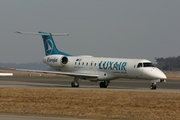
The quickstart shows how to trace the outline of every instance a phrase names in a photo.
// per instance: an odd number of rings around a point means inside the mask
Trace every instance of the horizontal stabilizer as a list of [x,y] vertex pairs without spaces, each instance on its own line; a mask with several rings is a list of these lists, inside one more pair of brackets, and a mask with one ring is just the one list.
[[36,32],[28,32],[16,31],[15,33],[23,34],[36,35],[41,35],[50,36],[48,35],[57,36],[69,36],[69,34],[67,33],[55,33],[41,32],[42,31]]

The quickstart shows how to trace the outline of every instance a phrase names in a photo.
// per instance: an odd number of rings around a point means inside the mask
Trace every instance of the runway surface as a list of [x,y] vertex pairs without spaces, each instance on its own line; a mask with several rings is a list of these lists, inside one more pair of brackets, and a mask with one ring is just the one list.
[[74,89],[95,89],[100,90],[104,89],[109,90],[118,90],[137,91],[148,91],[167,92],[180,92],[180,80],[168,80],[167,82],[163,83],[157,83],[157,89],[155,90],[150,90],[150,85],[151,85],[150,81],[146,80],[142,80],[126,79],[118,79],[111,81],[111,82],[108,87],[109,88],[99,88],[99,82],[81,81],[80,83],[80,87],[78,88],[71,88],[70,83],[72,82],[73,78],[40,78],[27,77],[29,78],[21,77],[0,77],[0,87],[11,87],[18,88],[16,87],[27,88],[49,88]]
[[[81,81],[80,83],[80,87],[78,88],[71,88],[70,83],[72,82],[73,78],[40,78],[27,77],[29,78],[21,77],[0,77],[0,88],[8,87],[11,88],[47,88],[66,89],[84,89],[86,90],[90,89],[103,90],[111,90],[128,91],[155,92],[167,92],[180,93],[180,80],[170,80],[164,83],[161,83],[157,84],[157,89],[155,90],[150,90],[150,85],[151,85],[150,81],[144,80],[119,79],[112,81],[111,82],[108,87],[109,88],[99,88],[99,82],[96,83],[88,81]],[[18,116],[0,115],[0,119],[5,120],[79,120],[81,119],[63,118],[58,118],[44,117],[24,116]]]

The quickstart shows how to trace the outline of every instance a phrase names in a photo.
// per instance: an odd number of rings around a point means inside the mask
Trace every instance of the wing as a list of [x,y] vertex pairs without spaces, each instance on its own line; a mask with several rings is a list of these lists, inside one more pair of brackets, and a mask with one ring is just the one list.
[[50,71],[36,70],[22,69],[16,69],[14,70],[21,71],[32,72],[43,73],[56,74],[66,75],[70,76],[79,77],[95,78],[96,78],[100,75],[94,74],[80,73],[76,72],[78,73],[74,72],[66,72],[54,71]]

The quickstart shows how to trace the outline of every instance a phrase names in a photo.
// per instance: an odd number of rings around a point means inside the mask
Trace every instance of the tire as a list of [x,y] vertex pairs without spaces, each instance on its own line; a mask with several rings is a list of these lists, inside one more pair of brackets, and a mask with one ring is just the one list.
[[107,84],[106,86],[104,82],[100,82],[99,86],[101,87],[99,88],[107,88]]
[[75,87],[75,86],[74,82],[71,82],[71,87]]
[[74,82],[71,82],[71,87],[79,87],[79,84],[77,85],[76,86]]
[[156,85],[151,85],[150,88],[151,90],[155,90],[156,89]]
[[101,87],[99,88],[104,88],[104,83],[102,82],[100,82],[99,86]]

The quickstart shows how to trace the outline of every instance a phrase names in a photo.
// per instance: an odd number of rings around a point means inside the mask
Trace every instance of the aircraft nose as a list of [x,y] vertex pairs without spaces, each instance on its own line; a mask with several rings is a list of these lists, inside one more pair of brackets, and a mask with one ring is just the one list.
[[161,71],[160,70],[158,78],[159,77],[161,79],[167,79],[167,76]]
[[157,68],[152,71],[154,71],[153,74],[154,72],[154,77],[157,79],[167,79],[166,75],[159,69]]
[[150,79],[167,79],[166,75],[160,70],[157,68],[153,68],[155,69],[144,70],[144,73],[148,75],[150,77],[152,78]]

